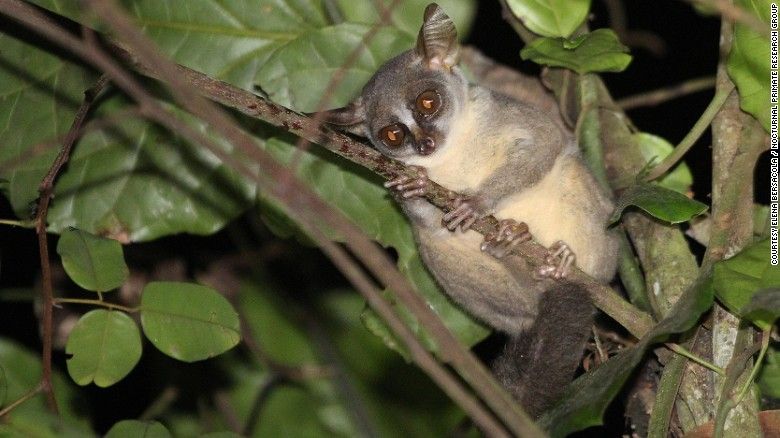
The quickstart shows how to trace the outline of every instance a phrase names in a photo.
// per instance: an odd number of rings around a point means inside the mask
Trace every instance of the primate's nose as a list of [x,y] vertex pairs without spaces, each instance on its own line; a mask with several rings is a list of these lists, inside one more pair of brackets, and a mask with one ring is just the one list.
[[417,146],[418,152],[422,155],[428,155],[434,152],[435,148],[435,142],[433,138],[426,136],[424,136],[417,141]]

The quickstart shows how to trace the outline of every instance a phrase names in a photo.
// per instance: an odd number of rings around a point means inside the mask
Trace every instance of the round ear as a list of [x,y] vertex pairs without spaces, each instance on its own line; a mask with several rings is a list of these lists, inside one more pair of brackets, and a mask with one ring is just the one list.
[[346,128],[345,130],[359,135],[363,135],[365,118],[365,109],[363,104],[362,97],[359,97],[345,107],[320,112],[316,113],[316,117],[324,122]]
[[434,69],[443,68],[449,69],[457,64],[459,56],[459,45],[457,41],[457,32],[454,24],[450,18],[436,3],[431,3],[426,8],[424,14],[424,20],[417,38],[416,52],[420,55],[430,68]]
[[333,109],[316,113],[319,119],[327,123],[342,126],[348,126],[363,123],[365,120],[365,113],[362,98],[358,97],[358,98],[346,106],[345,107]]

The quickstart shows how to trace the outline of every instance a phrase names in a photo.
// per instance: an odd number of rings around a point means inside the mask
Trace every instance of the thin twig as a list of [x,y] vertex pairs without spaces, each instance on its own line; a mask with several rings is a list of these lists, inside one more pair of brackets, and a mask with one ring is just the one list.
[[756,32],[760,35],[766,37],[770,37],[770,29],[769,24],[761,21],[758,17],[741,7],[735,4],[730,0],[686,0],[690,3],[697,3],[714,8],[724,17],[731,21],[746,25]]
[[[0,163],[0,174],[4,174],[20,165],[25,163],[47,152],[51,149],[63,143],[68,133],[54,137],[36,144],[11,159]],[[99,131],[109,126],[116,126],[119,121],[126,121],[130,118],[135,118],[142,117],[139,109],[134,107],[113,112],[109,115],[91,119],[82,126],[77,133],[76,137],[81,138],[92,132]]]
[[265,379],[261,383],[250,409],[241,432],[242,436],[253,436],[260,416],[261,409],[276,386],[281,383],[284,378],[278,374],[272,373]]
[[8,405],[0,411],[0,419],[1,419],[12,411],[19,406],[30,399],[34,396],[43,391],[43,386],[41,381],[32,389],[26,393],[21,397]]
[[212,399],[215,406],[222,415],[229,429],[236,434],[241,434],[242,426],[237,412],[226,392],[222,391],[216,391],[213,395]]
[[663,56],[666,51],[666,44],[659,36],[651,32],[639,30],[633,30],[628,28],[625,8],[622,0],[603,0],[609,19],[609,24],[618,36],[621,42],[631,47],[643,47],[657,57]]
[[[733,390],[739,379],[743,374],[750,360],[755,353],[760,351],[762,346],[761,341],[748,346],[743,350],[734,353],[727,367],[725,376],[720,386],[720,400],[717,407],[713,437],[719,438],[723,436],[725,429],[726,420],[730,411],[738,406],[741,403],[731,395]],[[746,384],[750,384],[749,380]]]
[[32,221],[22,220],[4,219],[0,219],[0,225],[6,225],[25,228],[35,228],[35,223]]
[[771,336],[772,325],[771,325],[762,332],[761,348],[758,356],[756,359],[750,374],[746,380],[742,388],[736,398],[735,403],[739,405],[749,390],[762,366],[763,360],[768,350]]
[[672,86],[630,96],[618,100],[614,103],[625,111],[640,107],[654,106],[681,97],[708,89],[713,88],[715,84],[715,77],[709,76],[692,79]]
[[731,87],[717,90],[711,102],[691,129],[670,154],[663,159],[663,161],[653,168],[644,179],[647,181],[652,181],[662,176],[681,160],[682,158],[708,128],[728,97],[734,89],[733,83]]
[[70,158],[70,153],[85,120],[96,98],[108,84],[108,76],[101,76],[95,85],[84,93],[84,101],[75,115],[73,123],[64,140],[61,149],[41,183],[39,187],[39,200],[35,220],[38,238],[42,278],[42,299],[43,303],[42,320],[42,366],[41,385],[47,401],[47,405],[52,412],[59,413],[52,385],[52,366],[53,314],[54,298],[51,269],[49,258],[46,224],[48,210],[53,193],[54,182],[62,169]]
[[177,387],[168,385],[164,389],[157,397],[141,414],[137,419],[141,421],[146,421],[154,419],[160,416],[175,402],[179,395],[179,391]]
[[694,354],[682,346],[678,344],[672,343],[665,343],[666,347],[672,351],[714,372],[718,374],[722,375],[726,372],[722,368],[717,366]]

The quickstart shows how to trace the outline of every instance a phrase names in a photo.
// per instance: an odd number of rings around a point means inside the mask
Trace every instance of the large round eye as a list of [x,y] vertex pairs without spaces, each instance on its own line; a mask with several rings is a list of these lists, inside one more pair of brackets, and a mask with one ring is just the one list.
[[423,92],[419,95],[416,100],[416,107],[419,112],[424,115],[428,116],[432,115],[438,111],[441,105],[441,97],[436,91],[432,90],[428,90]]
[[379,137],[384,144],[390,147],[398,147],[403,143],[405,135],[405,129],[402,124],[396,123],[382,128],[379,132]]

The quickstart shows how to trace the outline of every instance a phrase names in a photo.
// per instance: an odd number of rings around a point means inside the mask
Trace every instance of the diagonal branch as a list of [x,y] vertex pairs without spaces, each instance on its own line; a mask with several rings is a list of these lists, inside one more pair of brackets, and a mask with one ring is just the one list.
[[[247,91],[183,66],[175,65],[176,74],[193,89],[212,100],[254,118],[262,120],[321,146],[353,162],[369,169],[386,179],[392,179],[402,175],[413,177],[417,174],[400,162],[384,156],[364,143],[320,125],[310,118]],[[625,301],[613,290],[577,270],[569,275],[570,280],[582,283],[589,291],[594,304],[638,337],[648,331],[652,324],[651,318]],[[134,52],[115,44],[111,47],[116,55],[132,65],[139,73],[161,80],[159,71],[140,60]],[[545,248],[533,242],[517,246],[515,250],[516,255],[528,261],[534,266],[542,265],[547,253]],[[433,182],[425,198],[434,205],[446,212],[451,208],[452,191]],[[494,216],[487,216],[474,223],[470,228],[484,235],[498,230],[498,221]],[[522,263],[517,258],[512,262],[510,256],[508,263]]]
[[[115,9],[100,2],[91,3],[122,36],[127,45],[107,44],[110,50],[141,73],[161,80],[171,85],[171,90],[181,104],[205,121],[259,164],[269,178],[289,178],[289,170],[272,161],[254,146],[254,142],[217,108],[192,94],[193,90],[201,95],[253,117],[258,118],[323,146],[342,156],[368,168],[386,178],[413,173],[403,165],[380,155],[374,150],[351,138],[320,126],[312,120],[250,93],[186,68],[161,59],[151,44],[114,14]],[[513,403],[497,386],[484,366],[459,343],[398,272],[391,261],[355,227],[326,205],[295,179],[291,177],[291,183],[282,192],[271,184],[268,190],[283,200],[290,210],[310,216],[316,232],[317,219],[343,231],[349,238],[347,244],[351,251],[358,255],[375,276],[399,295],[400,300],[410,309],[437,341],[443,359],[451,363],[514,432],[522,431],[528,424],[516,421]],[[128,75],[101,59],[81,41],[64,32],[54,23],[19,0],[0,0],[0,10],[67,48],[102,70],[113,70],[112,80],[140,103],[147,113],[171,129],[181,129],[156,107],[153,99],[132,95],[141,91]],[[631,306],[610,289],[577,270],[570,277],[588,287],[595,304],[638,336],[645,333],[652,323],[649,317]],[[547,251],[538,244],[528,244],[519,249],[520,256],[537,265],[542,263]],[[427,197],[431,202],[446,211],[453,192],[435,184]],[[497,230],[497,220],[491,216],[474,224],[473,229],[484,234]],[[325,249],[329,243],[320,242]]]

